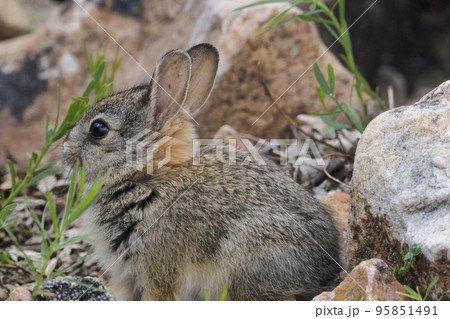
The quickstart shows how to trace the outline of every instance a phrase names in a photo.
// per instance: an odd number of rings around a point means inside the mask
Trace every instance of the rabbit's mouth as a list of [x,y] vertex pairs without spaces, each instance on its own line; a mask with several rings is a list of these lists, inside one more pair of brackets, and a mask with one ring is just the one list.
[[81,158],[77,152],[73,152],[67,142],[66,140],[63,144],[63,145],[64,165],[68,168],[73,168],[78,161],[81,166],[83,164]]

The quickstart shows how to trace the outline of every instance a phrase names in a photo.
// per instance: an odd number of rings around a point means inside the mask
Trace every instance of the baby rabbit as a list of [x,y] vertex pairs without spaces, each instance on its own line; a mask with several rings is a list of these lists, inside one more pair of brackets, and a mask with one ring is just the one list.
[[[174,300],[176,294],[183,300],[200,300],[205,298],[205,287],[209,290],[211,299],[218,299],[227,286],[229,300],[266,300],[309,299],[326,289],[339,272],[338,242],[336,229],[329,215],[312,197],[308,192],[286,175],[281,168],[267,160],[265,166],[250,162],[242,164],[249,154],[241,150],[236,151],[236,165],[229,165],[230,154],[225,147],[223,156],[218,156],[214,145],[203,147],[200,152],[200,164],[193,162],[193,141],[196,135],[189,116],[203,105],[212,90],[218,64],[218,51],[211,44],[199,44],[188,51],[176,50],[165,54],[157,65],[151,83],[125,90],[105,98],[91,107],[68,135],[64,144],[65,159],[73,165],[77,159],[86,165],[86,180],[92,182],[98,172],[112,168],[107,188],[92,207],[83,215],[83,225],[88,233],[94,232],[94,248],[102,266],[110,272],[110,290],[123,300]],[[131,164],[128,146],[137,138],[147,141],[147,157],[141,168]],[[131,157],[138,159],[140,148],[136,146]]]

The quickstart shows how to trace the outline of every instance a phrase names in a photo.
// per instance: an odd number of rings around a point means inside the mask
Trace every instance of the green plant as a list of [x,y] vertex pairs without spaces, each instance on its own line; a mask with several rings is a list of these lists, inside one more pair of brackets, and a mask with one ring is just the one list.
[[[374,105],[382,110],[386,110],[386,106],[378,94],[377,90],[372,89],[367,81],[357,68],[354,58],[352,45],[347,23],[345,19],[345,0],[337,0],[334,5],[330,8],[321,0],[302,0],[298,1],[276,0],[266,0],[257,2],[235,9],[242,10],[250,7],[267,4],[287,2],[292,4],[289,7],[273,18],[264,26],[265,32],[273,30],[282,26],[296,19],[322,24],[333,37],[341,46],[344,52],[341,57],[348,69],[352,72],[354,79],[352,88],[356,91],[357,96],[362,106],[364,118],[362,120],[349,103],[339,101],[334,91],[335,85],[334,68],[328,64],[328,83],[316,62],[314,64],[314,70],[315,76],[319,84],[315,89],[318,97],[325,112],[319,113],[310,113],[313,115],[320,116],[329,127],[328,134],[337,129],[348,128],[348,125],[335,121],[339,114],[343,113],[349,120],[355,128],[361,132],[365,129],[370,120],[368,109],[368,101],[365,97],[366,94]],[[282,20],[289,11],[300,4],[309,4],[308,10],[301,14],[299,14],[287,19]],[[337,105],[329,109],[326,97],[328,97]]]
[[[411,299],[419,301],[426,301],[432,288],[435,286],[439,279],[439,277],[435,277],[430,284],[429,284],[423,297],[422,296],[419,290],[418,286],[416,286],[416,291],[415,291],[411,288],[409,286],[405,285],[404,286],[408,293],[396,292],[398,294],[403,295],[410,298]],[[442,296],[438,298],[438,302],[439,301],[444,297]]]
[[[56,270],[48,268],[49,263],[56,252],[61,250],[67,246],[86,239],[86,236],[80,236],[69,238],[64,238],[63,234],[69,227],[98,197],[108,175],[98,176],[90,188],[84,194],[85,188],[85,168],[78,169],[78,163],[72,173],[64,211],[62,217],[59,219],[54,199],[52,194],[48,189],[46,193],[48,199],[41,218],[39,218],[32,208],[28,206],[28,209],[39,228],[41,237],[41,246],[40,253],[42,260],[38,262],[32,260],[27,254],[12,231],[8,227],[4,227],[11,240],[22,253],[26,264],[36,278],[36,282],[32,295],[34,299],[41,291],[48,281],[63,275],[82,263],[89,254],[86,255],[73,264],[68,266],[61,266]],[[45,217],[47,213],[51,215],[52,226],[48,231],[45,226]],[[80,176],[78,183],[77,176]]]
[[399,282],[403,282],[403,280],[410,268],[415,257],[421,254],[421,248],[418,244],[414,244],[409,247],[409,251],[403,256],[404,265],[397,265],[391,269],[392,272],[396,278]]
[[[223,292],[218,301],[226,301],[228,291],[227,287],[225,287]],[[208,289],[206,287],[204,291],[205,297],[205,301],[211,301],[210,293]],[[178,301],[182,301],[182,300],[179,296],[175,294],[175,300]]]
[[[17,205],[17,197],[23,190],[36,184],[44,178],[61,172],[54,162],[41,165],[42,160],[49,152],[51,147],[71,129],[93,103],[112,92],[115,73],[121,61],[116,54],[109,77],[107,72],[108,68],[105,59],[106,45],[103,54],[97,57],[87,53],[85,48],[85,56],[89,71],[93,78],[81,96],[72,98],[73,102],[60,125],[58,126],[61,105],[59,89],[58,93],[57,114],[54,127],[49,129],[49,116],[46,117],[45,141],[39,153],[32,153],[28,164],[27,170],[23,179],[18,178],[13,162],[8,161],[11,178],[11,191],[8,197],[0,201],[0,229],[4,229],[14,244],[22,253],[27,266],[36,279],[36,283],[33,293],[33,298],[37,295],[49,280],[65,274],[83,262],[87,255],[79,259],[74,265],[62,266],[54,270],[55,265],[49,266],[54,255],[60,250],[71,244],[81,241],[86,238],[81,236],[67,239],[62,235],[70,226],[98,197],[107,177],[110,172],[100,172],[90,188],[86,190],[85,177],[85,167],[77,163],[72,173],[64,210],[61,217],[57,211],[54,196],[50,190],[45,191],[47,197],[41,219],[29,204],[33,201],[29,199],[21,200],[26,203],[29,211],[38,227],[42,239],[40,253],[41,261],[37,262],[31,259],[21,245],[14,233],[16,223],[8,218]],[[45,225],[45,217],[48,213],[51,218],[51,226],[47,229]],[[94,98],[89,98],[94,91]]]
[[59,128],[58,123],[60,111],[60,94],[58,89],[57,115],[54,127],[49,129],[49,114],[46,118],[46,131],[44,143],[39,154],[33,152],[30,157],[25,177],[21,180],[17,177],[14,165],[9,159],[7,163],[10,171],[12,187],[9,196],[0,203],[0,228],[9,214],[16,206],[14,200],[21,191],[34,185],[44,178],[61,172],[54,162],[40,166],[42,159],[48,152],[51,146],[67,133],[83,115],[90,106],[90,100],[89,96],[93,90],[97,91],[95,100],[102,98],[108,92],[107,88],[111,87],[111,83],[104,83],[104,75],[106,72],[106,62],[103,61],[104,56],[101,56],[96,60],[102,62],[97,65],[93,75],[93,79],[80,97],[73,97],[74,102],[70,106],[68,111]]
[[[114,90],[114,86],[115,74],[121,63],[123,59],[119,55],[119,47],[117,47],[110,75],[108,76],[107,72],[103,72],[101,77],[94,87],[94,89],[96,96],[96,100],[100,99],[105,96],[110,95]],[[108,43],[105,44],[102,54],[96,57],[92,53],[88,53],[86,45],[84,48],[84,52],[85,58],[89,72],[94,79],[97,71],[106,58],[106,52],[108,45]]]
[[14,264],[14,262],[11,258],[10,254],[7,252],[2,252],[0,255],[0,264]]
[[[223,292],[222,293],[221,298],[220,296],[219,301],[225,301],[227,297],[227,287],[225,287]],[[209,291],[206,287],[205,289],[205,301],[211,301],[211,299]]]

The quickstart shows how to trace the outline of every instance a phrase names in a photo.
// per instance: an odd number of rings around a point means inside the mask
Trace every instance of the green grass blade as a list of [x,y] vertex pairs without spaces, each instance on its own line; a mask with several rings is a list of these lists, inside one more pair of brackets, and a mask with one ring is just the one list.
[[36,163],[38,156],[35,152],[32,152],[30,159],[32,164],[36,164]]
[[327,106],[325,100],[325,93],[323,89],[324,88],[320,88],[316,86],[315,85],[315,89],[314,87],[317,97],[318,97],[321,104],[323,108],[327,111],[328,111]]
[[309,115],[318,116],[326,116],[337,115],[341,113],[340,109],[335,111],[327,112],[308,112]]
[[[233,10],[232,12],[239,11],[252,7],[262,5],[274,3],[286,3],[286,2],[290,3],[293,1],[285,0],[263,0],[265,1],[260,1],[247,5],[243,6]],[[299,1],[298,4],[306,1]]]
[[206,287],[204,291],[205,297],[205,301],[211,301],[210,294],[209,290],[208,290]]
[[346,55],[342,54],[339,55],[340,57],[345,63],[348,68],[350,68],[350,64],[348,58],[347,59]]
[[93,67],[92,63],[93,59],[92,57],[92,53],[88,53],[87,46],[85,42],[84,47],[84,55],[87,67],[88,67],[88,70],[91,75],[93,74]]
[[277,29],[299,18],[296,16],[294,16],[268,29],[263,31],[263,32],[257,34],[257,36],[260,36],[266,33]]
[[6,220],[11,212],[12,211],[16,208],[17,204],[10,204],[6,206],[2,208],[2,209],[0,212],[0,227],[1,229]]
[[339,36],[332,28],[329,24],[324,24],[323,26],[326,28],[328,32],[332,35],[335,40],[336,40],[340,37]]
[[11,179],[11,190],[14,191],[16,187],[16,177],[17,177],[14,165],[11,160],[7,160],[7,163],[10,171]]
[[98,83],[101,79],[105,71],[106,66],[106,62],[102,62],[96,70],[94,74],[93,79],[89,84],[88,86],[82,95],[82,97],[88,97],[93,90],[94,90]]
[[226,301],[228,290],[228,289],[229,288],[225,287],[223,292],[219,300],[220,301]]
[[67,220],[65,224],[67,226],[71,224],[75,220],[91,205],[95,202],[99,195],[106,180],[109,175],[109,173],[102,177],[98,177],[86,194],[75,207],[68,212],[68,216]]
[[310,22],[314,22],[323,24],[324,25],[331,24],[333,23],[329,20],[328,20],[321,18],[316,17],[305,14],[301,14],[297,16],[297,17],[305,21]]
[[86,166],[84,162],[83,165],[81,169],[79,185],[78,186],[78,191],[76,199],[77,204],[82,198],[82,197],[84,190],[86,178],[85,170]]
[[317,62],[314,62],[314,73],[317,80],[322,89],[324,90],[327,95],[331,96],[331,90],[328,84],[325,79],[323,74],[318,65]]
[[49,122],[50,118],[49,114],[46,114],[45,121],[45,126],[46,140],[50,139],[49,138],[49,136],[51,133],[48,128],[49,126]]
[[[37,216],[36,212],[32,208],[32,207],[27,205],[28,210],[30,213],[33,219],[38,226],[39,227],[39,231],[42,232],[41,226],[41,222]],[[45,206],[44,209],[45,211]]]
[[362,133],[364,131],[364,127],[358,115],[355,110],[345,103],[343,103],[344,109],[344,111],[347,117],[351,122],[356,129]]
[[335,87],[335,75],[334,70],[331,64],[328,64],[328,77],[331,91],[332,95],[334,95]]
[[417,293],[416,292],[418,299],[418,300],[423,301],[425,300],[422,298],[418,285],[417,287],[416,285],[416,289]]
[[36,169],[36,172],[40,172],[46,170],[47,170],[55,166],[56,164],[56,162],[51,162],[47,164],[41,166]]
[[413,295],[416,295],[417,293],[417,292],[408,286],[406,285],[404,285],[404,287],[407,291],[409,293]]
[[406,285],[404,285],[405,290],[406,289],[413,299],[420,301],[422,299],[418,287],[416,287],[417,291],[413,290],[413,289]]
[[[49,246],[47,241],[48,239],[47,232],[44,231],[41,235],[42,236],[41,240],[41,244],[40,246],[41,248],[40,253],[43,258],[43,260],[44,262],[46,258],[47,259],[49,251]],[[45,271],[45,269],[42,270]]]
[[[56,272],[56,276],[61,275],[65,273],[67,273],[71,271],[75,268],[83,263],[93,252],[93,248],[91,248],[85,255],[78,259],[77,260],[75,263],[63,268],[61,266]],[[92,287],[91,289],[95,290],[97,288]]]
[[289,8],[283,11],[279,14],[274,17],[268,22],[265,24],[263,28],[269,28],[278,23],[284,16],[287,12],[291,10],[292,7],[289,7]]
[[60,86],[58,83],[57,88],[57,113],[54,127],[54,131],[56,131],[58,126],[59,119],[61,106],[61,97],[60,90]]
[[331,8],[330,9],[331,12],[334,12],[336,8],[339,3],[339,1],[335,1],[335,2]]
[[435,286],[439,279],[439,276],[438,276],[434,278],[432,282],[428,285],[425,295],[423,299],[426,300],[427,300],[428,297],[430,292],[434,286]]
[[345,0],[340,0],[339,3],[339,18],[341,25],[342,31],[344,32],[347,28],[345,16]]
[[409,294],[397,291],[396,292],[397,294],[402,295],[414,300],[421,301],[418,299],[416,299],[418,298],[414,295]]
[[110,90],[110,94],[114,89],[115,75],[117,70],[121,64],[122,60],[122,57],[119,57],[120,48],[118,46],[116,49],[115,56],[113,62],[113,66],[111,74],[110,81],[109,79],[111,85]]
[[53,143],[60,139],[64,135],[66,134],[68,130],[74,126],[76,122],[80,119],[89,106],[89,97],[75,97],[77,98],[72,98],[74,101],[70,106],[68,111],[60,126],[55,134],[51,139],[51,143]]
[[56,206],[52,193],[47,189],[46,193],[47,195],[49,205],[48,205],[51,216],[52,221],[55,232],[58,236],[60,233],[57,211],[56,210]]
[[67,224],[72,206],[75,194],[77,177],[79,166],[79,162],[77,161],[73,170],[71,178],[71,182],[69,186],[68,194],[67,195],[65,208],[63,216],[62,225],[62,230],[65,230],[68,225]]
[[63,171],[61,168],[57,167],[55,168],[50,168],[41,172],[33,177],[25,186],[25,188],[27,188],[37,184],[38,183],[43,179],[47,177],[57,175],[62,173]]
[[7,228],[5,228],[5,230],[8,234],[8,237],[12,240],[14,244],[24,256],[25,262],[29,268],[32,272],[35,277],[37,277],[37,273],[36,268],[34,263],[31,259],[26,253],[22,246],[20,244],[15,235]]
[[334,128],[335,129],[348,129],[352,127],[346,124],[337,122],[331,119],[324,116],[321,116],[321,119],[329,126]]
[[85,236],[80,236],[72,237],[55,246],[55,251],[57,251],[62,249],[70,245],[83,241],[87,241],[89,238],[89,236],[87,235]]

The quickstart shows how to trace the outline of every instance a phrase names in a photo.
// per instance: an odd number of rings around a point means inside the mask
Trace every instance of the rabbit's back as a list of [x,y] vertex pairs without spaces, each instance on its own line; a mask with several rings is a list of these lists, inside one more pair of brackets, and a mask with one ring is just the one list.
[[230,299],[285,299],[297,296],[309,298],[322,291],[336,275],[339,270],[336,231],[329,215],[311,196],[308,192],[290,178],[278,167],[266,159],[266,165],[249,164],[240,165],[249,154],[237,150],[236,165],[230,165],[226,147],[223,159],[217,158],[215,146],[203,147],[199,165],[190,164],[172,168],[146,182],[126,182],[122,185],[111,188],[99,204],[105,214],[97,214],[96,223],[106,227],[104,240],[110,254],[124,256],[113,271],[121,273],[119,286],[127,284],[133,292],[133,298],[172,299],[175,292],[183,299],[198,299],[204,297],[204,289],[208,288],[212,296],[217,298],[227,285]]

